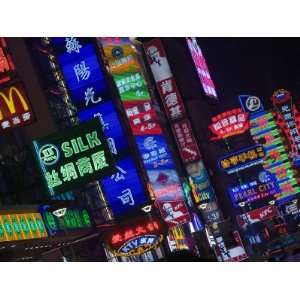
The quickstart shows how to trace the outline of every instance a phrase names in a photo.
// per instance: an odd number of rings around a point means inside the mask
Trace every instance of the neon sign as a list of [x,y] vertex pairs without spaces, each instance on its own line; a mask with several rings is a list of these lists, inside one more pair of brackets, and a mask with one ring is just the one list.
[[235,109],[228,111],[224,112],[212,118],[212,124],[208,127],[215,136],[211,137],[211,140],[217,140],[226,138],[246,132],[249,128],[248,113],[243,112],[240,108]]
[[5,83],[13,79],[13,76],[15,72],[15,67],[8,49],[7,44],[4,38],[2,37],[0,37],[0,84]]
[[104,238],[109,247],[110,247],[117,256],[126,256],[139,255],[152,249],[158,246],[158,244],[162,241],[163,237],[163,228],[161,223],[158,219],[154,218],[148,219],[140,218],[130,222],[126,224],[116,225],[111,231],[104,233]]
[[48,236],[45,227],[42,217],[39,213],[21,213],[19,214],[0,215],[0,242],[10,241],[25,240],[39,238],[44,238]]
[[[101,38],[100,41],[109,64],[110,70],[118,90],[129,121],[132,133],[134,134],[136,143],[151,184],[151,190],[155,196],[157,201],[167,198],[177,199],[179,190],[181,195],[183,195],[182,188],[177,175],[177,182],[172,185],[172,188],[162,187],[156,182],[157,177],[150,173],[155,170],[162,171],[171,170],[176,173],[175,166],[172,156],[158,121],[157,113],[152,109],[150,96],[143,74],[143,70],[137,59],[137,52],[132,42],[127,38]],[[184,195],[180,200],[184,201]]]
[[64,216],[59,218],[54,215],[51,211],[48,211],[49,206],[41,206],[40,211],[43,217],[45,225],[49,234],[50,235],[54,235],[64,230],[70,230],[87,229],[92,227],[92,222],[89,214],[86,209],[72,208],[68,208]]
[[71,190],[81,184],[89,182],[111,174],[115,171],[115,165],[102,131],[98,120],[92,120],[81,125],[67,129],[62,133],[58,133],[38,139],[33,141],[34,152],[37,159],[40,170],[48,191],[50,195],[60,194]]
[[280,190],[275,177],[269,172],[264,171],[259,174],[258,179],[253,181],[244,183],[240,185],[233,187],[229,187],[228,190],[229,194],[234,205],[237,207],[240,202],[251,202],[269,198],[280,192]]
[[222,170],[229,174],[243,170],[262,163],[265,156],[265,152],[263,146],[261,145],[255,145],[248,148],[235,152],[220,159],[218,163],[221,170]]
[[[130,153],[128,141],[115,105],[112,101],[107,81],[100,63],[97,58],[95,46],[84,38],[72,38],[53,38],[52,40],[64,71],[67,84],[72,91],[71,97],[73,102],[79,110],[78,116],[81,122],[85,122],[97,118],[100,122],[104,135],[110,150],[116,162],[116,172],[109,176],[103,177],[100,181],[102,189],[115,217],[116,218],[129,213],[138,207],[146,204],[147,198],[134,161]],[[84,66],[88,67],[86,75],[90,74],[88,78],[78,81],[73,69],[77,65],[82,61],[86,62]],[[122,68],[122,64],[116,64],[113,69],[119,72]],[[132,68],[136,64],[130,58],[126,63]],[[148,120],[152,109],[146,112],[143,118]],[[152,124],[149,119],[149,123],[143,125],[146,129],[151,128]],[[138,124],[136,127],[142,131],[143,127]],[[114,55],[120,55],[120,51],[115,51]]]
[[275,196],[277,201],[287,201],[296,195],[300,190],[290,161],[286,151],[286,146],[284,145],[284,141],[278,128],[273,115],[271,112],[261,111],[254,114],[250,113],[250,121],[251,127],[250,132],[254,140],[258,144],[262,144],[264,147],[266,155],[262,165],[265,170],[273,174],[276,178],[281,192]]
[[236,218],[238,223],[240,227],[244,228],[251,224],[252,224],[268,219],[272,218],[278,215],[279,214],[278,210],[275,206],[269,205],[271,206],[267,206],[257,209],[253,210],[241,215],[238,215]]
[[7,87],[0,90],[0,131],[5,131],[12,128],[19,127],[32,123],[34,119],[33,111],[32,111],[29,100],[25,91],[23,84],[19,82]]
[[288,140],[290,145],[291,150],[290,154],[293,160],[294,165],[300,165],[300,123],[299,125],[300,119],[300,115],[296,107],[292,102],[292,97],[290,92],[283,89],[281,89],[274,92],[272,96],[272,100],[273,104],[277,111],[277,124],[283,129]]
[[193,60],[201,83],[204,91],[206,95],[210,97],[217,98],[217,95],[214,83],[210,75],[205,59],[201,50],[197,42],[196,38],[192,37],[187,37],[186,40]]
[[85,43],[84,39],[72,38],[53,38],[52,43],[57,54],[58,60],[68,87],[69,89],[72,101],[79,111],[91,107],[111,98],[111,97],[107,83],[104,77],[104,73],[100,67],[94,46],[90,43]]

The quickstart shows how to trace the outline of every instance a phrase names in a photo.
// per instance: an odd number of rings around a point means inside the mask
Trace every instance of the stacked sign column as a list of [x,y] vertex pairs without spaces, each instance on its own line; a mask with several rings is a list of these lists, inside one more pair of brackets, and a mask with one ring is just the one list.
[[129,145],[121,122],[104,72],[96,53],[96,48],[90,39],[67,37],[65,38],[53,38],[52,41],[57,57],[73,103],[77,109],[80,122],[84,122],[97,118],[99,121],[99,126],[102,127],[105,139],[113,156],[116,166],[116,172],[109,176],[99,177],[101,186],[115,218],[123,217],[135,211],[139,208],[147,204],[147,198],[144,187],[139,176],[136,164],[129,149]]
[[184,201],[184,196],[182,188],[171,153],[158,121],[158,117],[152,105],[150,95],[143,74],[135,47],[128,38],[101,38],[101,42],[105,56],[108,61],[110,70],[119,93],[124,108],[125,108],[132,132],[146,171],[156,200],[156,204],[160,209],[162,217],[170,227],[189,222],[190,218],[187,208]]
[[212,187],[205,167],[203,163],[199,149],[191,125],[187,116],[182,98],[177,86],[169,65],[163,45],[160,39],[156,38],[144,44],[144,48],[147,56],[148,61],[167,116],[171,126],[175,140],[177,144],[181,159],[185,166],[188,174],[195,202],[199,207],[204,208],[202,212],[204,218],[207,223],[218,222],[221,216],[217,206],[215,193]]

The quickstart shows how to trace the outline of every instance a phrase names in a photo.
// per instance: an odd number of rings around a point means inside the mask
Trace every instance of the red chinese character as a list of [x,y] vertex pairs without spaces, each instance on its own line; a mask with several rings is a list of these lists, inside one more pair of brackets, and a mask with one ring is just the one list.
[[136,235],[144,234],[148,232],[146,230],[143,226],[138,226],[135,231],[136,233]]
[[121,235],[119,234],[114,234],[111,239],[111,243],[114,244],[118,243],[123,241],[123,239]]
[[0,48],[0,72],[2,73],[6,71],[9,71],[10,69],[9,63],[7,58],[4,53],[2,48]]
[[150,232],[155,230],[155,228],[153,222],[149,223],[146,225],[147,228]]
[[124,238],[125,240],[133,238],[135,235],[134,231],[132,230],[127,230],[126,232],[125,230]]

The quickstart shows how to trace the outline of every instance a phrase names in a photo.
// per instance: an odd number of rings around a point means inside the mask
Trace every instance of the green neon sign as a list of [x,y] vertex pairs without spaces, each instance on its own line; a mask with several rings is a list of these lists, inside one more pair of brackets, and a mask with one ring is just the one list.
[[102,128],[98,119],[84,123],[78,126],[67,129],[63,133],[59,133],[38,139],[33,141],[33,145],[34,151],[41,173],[50,196],[57,195],[72,190],[80,185],[110,175],[116,171],[114,162],[105,138],[102,131]]

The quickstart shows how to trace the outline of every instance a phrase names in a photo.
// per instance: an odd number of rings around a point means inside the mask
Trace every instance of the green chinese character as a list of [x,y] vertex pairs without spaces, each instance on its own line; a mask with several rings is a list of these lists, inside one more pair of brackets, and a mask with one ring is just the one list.
[[90,227],[91,225],[91,221],[88,213],[87,210],[83,209],[85,210],[82,210],[82,215],[83,221],[86,227]]
[[0,240],[4,240],[5,236],[4,231],[4,229],[1,223],[0,225]]
[[37,230],[36,225],[32,218],[30,216],[28,219],[28,222],[30,229],[34,235],[35,236],[36,236]]
[[74,215],[74,211],[72,210],[70,210],[69,213],[71,228],[77,228],[77,226],[76,219]]
[[84,157],[79,159],[78,159],[76,163],[77,166],[81,177],[85,175],[86,174],[92,174],[93,172],[93,168],[89,157]]
[[105,153],[102,149],[102,151],[97,152],[91,155],[92,159],[95,170],[95,171],[100,170],[104,168],[109,166],[106,161]]
[[78,177],[74,164],[71,162],[66,164],[62,166],[61,166],[60,170],[63,177],[63,181],[71,181],[73,179],[77,179]]
[[30,234],[29,235],[29,230],[28,226],[24,217],[21,217],[20,220],[21,227],[24,234],[25,234],[26,238],[29,238]]
[[36,218],[35,221],[39,232],[42,234],[44,233],[44,229],[43,222],[38,218]]
[[80,214],[78,210],[74,210],[73,213],[75,217],[77,226],[77,228],[82,228],[83,226],[81,219]]
[[3,224],[4,222],[4,227],[6,232],[11,240],[12,236],[13,238],[13,229],[8,219],[6,218],[5,217]]
[[13,216],[12,221],[13,228],[15,232],[18,237],[18,239],[22,239],[21,229],[19,225],[18,221],[16,217],[14,217]]
[[45,213],[45,217],[46,223],[47,225],[50,230],[57,230],[57,226],[55,220],[55,219],[52,213],[48,212]]
[[50,188],[54,188],[62,184],[62,182],[60,178],[59,179],[59,174],[54,170],[52,170],[51,174],[50,172],[46,172],[45,176],[47,183],[48,187]]

